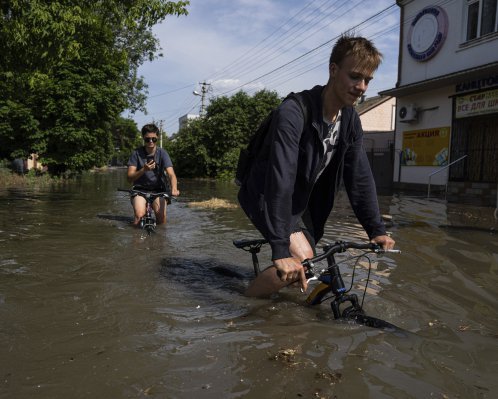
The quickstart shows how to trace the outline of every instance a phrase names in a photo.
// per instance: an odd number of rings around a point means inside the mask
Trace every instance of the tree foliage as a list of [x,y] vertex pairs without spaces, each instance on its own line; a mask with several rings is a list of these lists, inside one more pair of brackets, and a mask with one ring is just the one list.
[[59,174],[68,170],[80,171],[107,163],[114,150],[113,131],[120,125],[119,114],[125,110],[144,110],[146,86],[137,71],[140,65],[155,58],[160,46],[151,28],[169,15],[185,15],[188,1],[141,0],[1,0],[0,5],[0,135],[0,158],[26,157],[30,152],[37,152],[52,173]]
[[142,136],[134,120],[119,117],[112,126],[112,140],[114,147],[114,161],[119,164],[125,164],[133,150],[143,145]]
[[190,122],[175,135],[171,142],[169,150],[175,162],[175,170],[180,176],[199,177],[211,177],[224,178],[233,176],[236,166],[240,149],[245,147],[261,122],[268,113],[282,101],[276,92],[263,90],[258,92],[252,97],[241,91],[230,97],[220,97],[213,100],[207,108],[206,116]]

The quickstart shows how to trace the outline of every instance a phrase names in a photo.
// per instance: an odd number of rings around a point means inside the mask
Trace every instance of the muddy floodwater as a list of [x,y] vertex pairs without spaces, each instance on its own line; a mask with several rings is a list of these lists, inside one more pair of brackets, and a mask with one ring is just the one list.
[[[0,189],[0,398],[218,398],[398,398],[498,398],[498,226],[491,208],[474,208],[441,200],[398,194],[379,197],[382,209],[401,254],[370,258],[371,274],[364,305],[368,314],[388,321],[407,331],[404,335],[334,320],[328,302],[315,307],[304,306],[305,295],[290,287],[271,299],[249,299],[242,294],[253,274],[250,254],[232,246],[232,239],[259,237],[240,209],[224,205],[236,205],[236,186],[230,183],[180,179],[181,196],[168,209],[168,223],[149,238],[130,226],[131,208],[128,196],[116,189],[127,186],[124,169],[85,174],[78,181],[45,188]],[[343,194],[330,218],[321,244],[338,240],[360,241],[366,239]],[[370,262],[364,258],[357,264],[353,290],[361,296]],[[349,287],[353,264],[346,262],[340,266]],[[264,248],[259,258],[263,265],[268,263],[269,251]],[[214,197],[218,206],[208,206]]]

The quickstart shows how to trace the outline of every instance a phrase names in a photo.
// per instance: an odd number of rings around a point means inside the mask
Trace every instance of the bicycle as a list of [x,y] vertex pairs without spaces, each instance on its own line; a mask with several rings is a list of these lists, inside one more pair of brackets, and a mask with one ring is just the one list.
[[[334,319],[341,319],[376,328],[392,331],[403,332],[400,328],[386,321],[366,315],[363,309],[363,304],[370,276],[370,266],[361,304],[356,293],[350,293],[354,280],[354,268],[349,289],[346,287],[339,268],[339,263],[335,259],[334,255],[352,249],[363,250],[362,254],[354,256],[357,260],[365,256],[371,262],[367,255],[368,251],[375,254],[390,253],[400,253],[400,250],[383,250],[379,245],[371,243],[358,243],[342,241],[338,241],[333,244],[328,244],[323,247],[323,253],[315,256],[302,262],[308,283],[314,281],[319,282],[306,299],[306,303],[311,306],[320,304],[327,300],[331,299],[331,307]],[[257,255],[260,251],[262,246],[268,242],[264,239],[241,239],[233,241],[234,246],[251,253],[255,275],[260,273],[259,263]],[[315,264],[326,259],[328,264],[324,267],[320,267]],[[350,304],[345,309],[341,310],[343,304]]]
[[152,205],[154,201],[158,198],[164,198],[169,206],[171,202],[171,198],[169,194],[165,192],[159,192],[141,191],[144,189],[139,189],[135,187],[131,189],[118,189],[118,191],[123,192],[127,192],[131,195],[138,195],[143,197],[146,201],[146,211],[145,215],[141,218],[139,227],[146,231],[149,237],[155,230],[156,226],[156,222],[154,213]]

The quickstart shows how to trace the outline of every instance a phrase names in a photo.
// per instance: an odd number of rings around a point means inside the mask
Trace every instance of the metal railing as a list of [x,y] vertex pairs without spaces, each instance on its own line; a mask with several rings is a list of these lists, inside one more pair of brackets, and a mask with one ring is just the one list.
[[[465,155],[452,162],[438,170],[428,175],[428,187],[427,198],[431,197],[430,196],[431,180],[432,176],[433,176],[447,169],[452,165],[458,162],[459,162],[468,156],[469,155]],[[445,195],[447,192],[448,184],[447,180],[446,182]]]

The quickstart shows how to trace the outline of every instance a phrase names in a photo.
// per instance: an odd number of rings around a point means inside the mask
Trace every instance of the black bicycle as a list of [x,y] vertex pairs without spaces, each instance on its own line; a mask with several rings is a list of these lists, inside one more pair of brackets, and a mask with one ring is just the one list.
[[152,192],[141,189],[135,187],[131,189],[118,189],[118,191],[124,192],[128,192],[131,196],[136,195],[142,196],[146,201],[146,211],[145,215],[141,218],[139,226],[146,231],[149,236],[155,231],[156,225],[156,221],[155,216],[152,205],[154,201],[158,198],[164,198],[169,205],[171,202],[171,198],[169,194],[165,192]]
[[[370,267],[372,262],[366,253],[380,254],[385,253],[400,253],[400,250],[383,250],[379,245],[371,243],[358,243],[339,241],[333,244],[328,244],[323,247],[323,253],[302,262],[308,282],[315,281],[319,282],[305,300],[308,305],[317,305],[327,300],[331,300],[331,308],[335,319],[341,319],[376,328],[401,332],[401,329],[386,321],[366,315],[363,309],[363,304],[370,276],[371,267],[368,270],[368,275],[361,302],[356,294],[350,292],[353,285],[355,274],[353,269],[350,288],[346,288],[339,267],[340,262],[336,262],[334,255],[352,249],[362,250],[361,254],[351,256],[357,259],[367,257]],[[236,247],[251,253],[255,275],[261,273],[257,254],[260,252],[262,246],[268,242],[264,239],[242,239],[232,241]],[[325,267],[316,264],[323,260],[328,261]]]

